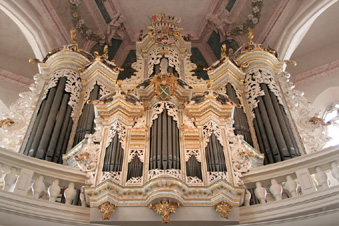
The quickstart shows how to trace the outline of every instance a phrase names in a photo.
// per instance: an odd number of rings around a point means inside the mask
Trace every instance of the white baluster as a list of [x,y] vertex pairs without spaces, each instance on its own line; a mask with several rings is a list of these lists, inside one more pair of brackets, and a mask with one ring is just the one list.
[[256,198],[260,201],[260,204],[264,204],[266,199],[267,193],[266,189],[262,187],[262,186],[261,182],[256,182],[256,186],[255,193]]
[[320,167],[316,167],[316,173],[315,175],[316,179],[320,185],[322,189],[323,188],[327,188],[328,187],[328,183],[327,180],[328,182],[327,176],[322,170]]
[[73,187],[75,186],[74,183],[69,183],[69,185],[67,189],[65,190],[64,194],[66,201],[65,203],[69,205],[71,205],[71,204],[75,197],[77,192],[76,193],[76,189]]
[[4,180],[4,185],[3,190],[8,191],[10,190],[11,186],[15,183],[17,178],[16,175],[16,168],[12,167],[11,170],[11,172],[5,175]]
[[246,189],[245,192],[244,205],[246,206],[250,206],[251,193]]
[[339,181],[339,168],[337,162],[331,162],[331,173],[334,178],[338,181]]
[[40,175],[36,181],[32,184],[33,197],[39,199],[40,195],[45,188],[45,185],[43,181],[44,179],[44,177]]
[[50,201],[55,202],[55,201],[57,197],[60,193],[59,181],[60,180],[56,179],[52,182],[54,183],[48,188],[49,200]]
[[81,205],[83,207],[87,207],[85,197],[84,191],[81,191],[80,195]]
[[271,182],[270,191],[274,197],[276,201],[282,200],[282,195],[283,189],[281,185],[275,180],[277,179],[271,179]]
[[292,197],[296,197],[297,195],[297,188],[298,188],[297,184],[289,174],[286,178],[287,180],[285,184],[285,187],[289,192],[292,196]]

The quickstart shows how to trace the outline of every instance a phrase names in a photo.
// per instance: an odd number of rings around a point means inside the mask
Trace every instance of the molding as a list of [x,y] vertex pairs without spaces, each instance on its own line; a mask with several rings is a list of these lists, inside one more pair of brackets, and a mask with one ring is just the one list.
[[322,78],[333,74],[339,71],[339,60],[337,60],[327,64],[317,67],[305,72],[292,76],[290,80],[295,84],[298,85],[308,82],[312,80]]
[[18,86],[22,87],[29,88],[30,85],[34,82],[33,79],[28,78],[5,70],[0,68],[0,81],[3,80],[11,83]]

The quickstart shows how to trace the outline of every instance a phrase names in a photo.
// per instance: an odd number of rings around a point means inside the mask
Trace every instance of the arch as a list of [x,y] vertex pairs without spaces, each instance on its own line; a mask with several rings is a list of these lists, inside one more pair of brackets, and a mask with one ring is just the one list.
[[[288,19],[289,23],[285,26],[282,33],[276,32],[280,34],[276,45],[276,49],[280,55],[280,59],[289,59],[305,35],[315,20],[329,7],[336,2],[332,0],[320,1],[312,0],[314,1],[305,1],[299,5],[298,11],[293,15],[295,15],[292,19]],[[290,7],[295,7],[294,5]]]

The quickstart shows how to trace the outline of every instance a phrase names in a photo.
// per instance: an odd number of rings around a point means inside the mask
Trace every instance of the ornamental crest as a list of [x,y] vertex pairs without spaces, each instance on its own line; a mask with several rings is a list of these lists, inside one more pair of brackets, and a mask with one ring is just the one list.
[[181,18],[179,18],[171,16],[164,14],[157,14],[152,16],[152,22],[147,28],[149,29],[148,33],[151,39],[157,43],[166,44],[172,44],[179,40],[182,36],[182,33],[183,29],[179,25]]
[[177,83],[178,77],[176,77],[171,73],[168,73],[164,74],[159,74],[155,76],[151,79],[151,83],[152,83],[155,89],[156,95],[162,99],[163,100],[165,100],[169,98],[173,93],[177,85]]

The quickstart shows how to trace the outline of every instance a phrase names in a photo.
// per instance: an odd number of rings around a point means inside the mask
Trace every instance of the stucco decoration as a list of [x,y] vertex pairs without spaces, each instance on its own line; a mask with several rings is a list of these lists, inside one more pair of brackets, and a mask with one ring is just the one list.
[[279,80],[281,87],[282,91],[286,100],[287,105],[290,111],[292,117],[296,125],[301,138],[306,149],[306,153],[312,153],[321,150],[329,139],[327,133],[327,127],[323,125],[310,122],[310,119],[316,114],[314,108],[303,95],[304,93],[295,89],[294,83],[290,82],[290,74],[286,72],[282,72],[279,77],[281,79]]
[[36,106],[39,99],[40,94],[43,88],[45,81],[41,74],[34,75],[34,83],[29,86],[30,91],[19,94],[19,99],[9,108],[10,112],[7,114],[4,113],[2,119],[9,118],[15,123],[10,126],[0,128],[0,146],[6,149],[11,150],[18,152],[21,144],[22,144],[24,137]]

